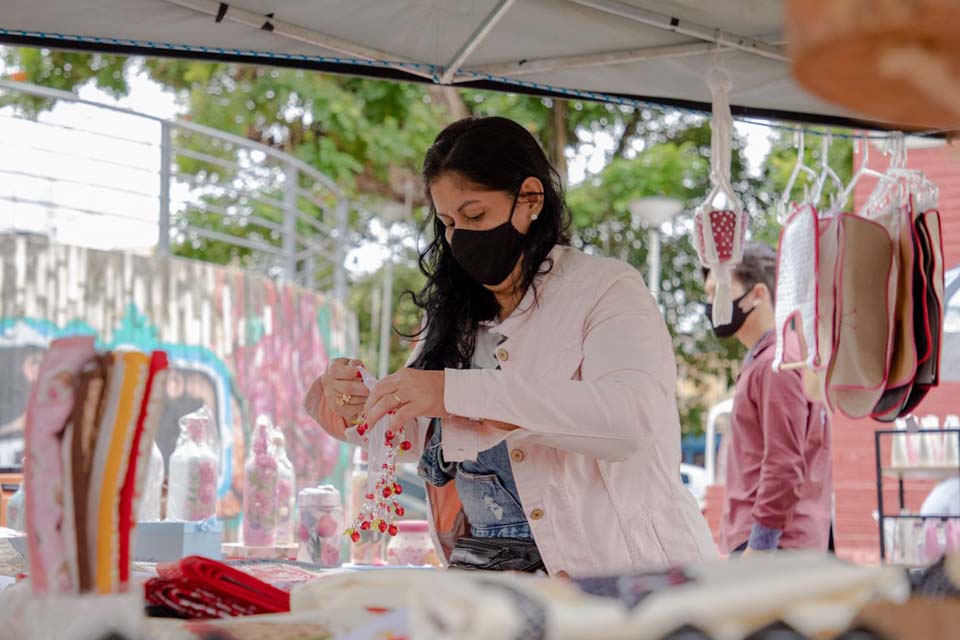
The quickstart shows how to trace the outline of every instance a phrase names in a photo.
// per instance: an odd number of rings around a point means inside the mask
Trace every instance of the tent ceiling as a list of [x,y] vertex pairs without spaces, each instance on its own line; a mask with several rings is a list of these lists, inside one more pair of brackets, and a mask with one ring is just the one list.
[[735,78],[731,100],[736,114],[832,124],[853,124],[856,116],[805,93],[791,79],[782,36],[783,0],[242,0],[226,3],[209,0],[4,0],[0,21],[0,42],[114,52],[242,61],[409,80],[445,82],[503,90],[594,99],[639,100],[708,111],[709,95],[704,78],[717,55]]

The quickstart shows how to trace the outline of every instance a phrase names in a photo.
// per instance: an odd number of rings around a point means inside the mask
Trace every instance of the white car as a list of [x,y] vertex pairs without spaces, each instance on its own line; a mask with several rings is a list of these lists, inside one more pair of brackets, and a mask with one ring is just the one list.
[[708,478],[706,470],[702,467],[695,465],[681,463],[680,468],[680,474],[683,484],[688,488],[695,498],[701,510],[704,508],[706,494],[708,483]]

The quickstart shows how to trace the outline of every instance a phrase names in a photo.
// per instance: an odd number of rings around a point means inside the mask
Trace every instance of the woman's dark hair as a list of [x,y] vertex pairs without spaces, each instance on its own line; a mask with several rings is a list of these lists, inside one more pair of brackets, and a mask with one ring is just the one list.
[[425,156],[422,172],[426,195],[432,214],[425,224],[425,230],[433,223],[433,238],[420,254],[419,265],[428,282],[418,295],[408,292],[426,317],[426,324],[416,336],[422,336],[425,344],[412,367],[427,370],[470,368],[474,353],[476,336],[480,323],[496,318],[499,308],[494,294],[473,280],[457,263],[445,238],[445,227],[437,217],[430,190],[432,182],[443,174],[455,174],[478,188],[505,192],[514,198],[527,177],[537,177],[543,185],[543,206],[536,221],[530,226],[523,249],[519,288],[522,293],[533,287],[536,292],[536,279],[553,269],[547,254],[557,245],[569,245],[569,218],[564,199],[561,178],[532,134],[514,121],[500,117],[471,117],[454,122],[439,134]]

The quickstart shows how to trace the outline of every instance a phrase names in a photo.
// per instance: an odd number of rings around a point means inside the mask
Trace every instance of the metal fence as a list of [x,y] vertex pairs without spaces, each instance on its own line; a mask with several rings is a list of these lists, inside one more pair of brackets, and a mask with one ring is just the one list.
[[[338,301],[346,300],[345,268],[350,214],[356,208],[329,177],[293,156],[256,141],[186,121],[170,120],[80,98],[72,93],[0,79],[0,92],[77,105],[78,112],[66,119],[36,118],[28,134],[0,136],[0,214],[5,208],[13,226],[57,237],[57,230],[95,224],[103,235],[151,236],[156,251],[241,266],[315,290],[331,290]],[[24,118],[15,113],[0,111],[0,129],[24,123]]]

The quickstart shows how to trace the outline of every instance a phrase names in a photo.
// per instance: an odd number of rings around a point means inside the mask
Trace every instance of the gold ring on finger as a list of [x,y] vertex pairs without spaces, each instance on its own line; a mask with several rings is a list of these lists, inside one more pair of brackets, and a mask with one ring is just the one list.
[[396,400],[399,406],[403,405],[403,401],[400,398],[396,392],[391,393]]
[[352,395],[345,393],[339,393],[336,398],[336,403],[338,407],[342,407],[350,403],[352,399]]

